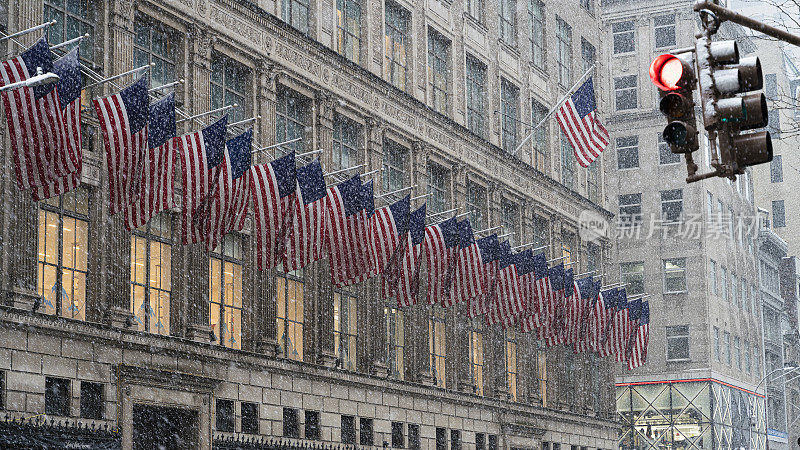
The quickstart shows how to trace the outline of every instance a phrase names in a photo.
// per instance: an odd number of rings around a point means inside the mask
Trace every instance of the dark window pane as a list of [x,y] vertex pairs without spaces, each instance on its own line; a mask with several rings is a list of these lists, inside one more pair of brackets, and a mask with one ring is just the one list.
[[773,226],[777,228],[781,227],[785,227],[785,213],[784,200],[778,200],[772,201],[773,219]]
[[436,450],[447,450],[447,437],[445,428],[436,428]]
[[341,439],[342,443],[349,444],[355,444],[356,440],[355,420],[353,416],[341,415]]
[[498,439],[497,435],[489,435],[488,446],[488,450],[497,450],[498,448]]
[[299,421],[298,414],[297,410],[290,408],[283,408],[283,437],[298,438],[299,436]]
[[234,431],[234,401],[218,399],[216,403],[216,427],[217,431],[232,432]]
[[392,448],[401,448],[405,447],[404,430],[404,424],[401,422],[392,422],[391,426],[392,428]]
[[45,389],[45,414],[59,416],[69,416],[70,404],[70,381],[66,379],[47,377]]
[[409,449],[414,450],[419,450],[421,447],[420,434],[420,430],[419,425],[413,424],[408,424],[408,445]]
[[249,402],[241,402],[241,433],[258,434],[259,430],[258,404]]
[[485,443],[486,438],[484,433],[476,433],[475,444],[476,442],[476,450],[485,450],[485,449],[486,441]]
[[360,444],[369,446],[373,445],[374,438],[373,433],[373,420],[366,418],[360,418]]
[[771,182],[774,183],[778,183],[783,181],[782,159],[782,155],[774,155],[773,159],[770,164],[770,168]]
[[461,435],[459,430],[451,430],[451,450],[461,450]]
[[305,438],[307,439],[316,440],[320,439],[320,421],[319,412],[315,411],[305,411]]
[[103,385],[99,383],[81,382],[80,403],[80,417],[92,419],[102,419],[104,407]]

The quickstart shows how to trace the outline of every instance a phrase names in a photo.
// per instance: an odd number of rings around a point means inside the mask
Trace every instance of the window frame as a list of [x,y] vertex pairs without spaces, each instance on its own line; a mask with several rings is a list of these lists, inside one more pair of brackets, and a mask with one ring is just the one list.
[[576,159],[574,155],[574,150],[567,137],[562,130],[560,134],[560,164],[561,184],[574,191],[577,177]]
[[473,180],[467,179],[466,206],[469,215],[470,223],[475,231],[479,230],[486,226],[485,221],[488,216],[488,191],[487,187]]
[[[446,341],[447,331],[446,310],[443,308],[437,308],[435,304],[431,304],[429,311],[429,353],[431,373],[434,379],[434,384],[439,387],[445,388],[447,385],[446,379],[447,361]],[[440,374],[440,366],[443,373]],[[441,339],[436,339],[438,335]]]
[[505,336],[504,343],[505,355],[506,381],[507,393],[512,401],[517,401],[518,397],[518,352],[517,339],[515,331],[513,328],[507,328],[503,331]]
[[[623,20],[611,24],[612,36],[612,53],[614,56],[631,54],[636,52],[636,29],[634,20]],[[632,45],[632,48],[628,49],[627,46],[623,49],[618,50],[617,41],[618,36],[626,35],[631,34],[629,41]],[[624,24],[630,24],[630,29],[615,31],[615,26],[621,26]]]
[[[336,29],[337,33],[336,38],[338,53],[357,64],[361,63],[362,39],[362,2],[359,0],[336,0],[336,6],[337,10]],[[349,29],[354,17],[350,17],[354,9],[357,10],[357,25],[355,30]]]
[[285,142],[300,137],[302,140],[283,145],[276,150],[279,157],[293,151],[301,153],[305,151],[308,134],[306,130],[312,124],[311,113],[311,99],[297,91],[287,86],[279,85],[276,91],[275,127],[276,131],[276,142]]
[[399,380],[405,380],[405,321],[404,312],[394,301],[386,301],[384,305],[384,318],[386,338],[386,342],[387,368],[389,372],[389,377]]
[[501,42],[513,48],[516,48],[518,44],[518,35],[517,16],[516,12],[517,6],[517,0],[499,0],[500,7],[499,10],[499,38]]
[[[547,173],[549,160],[549,125],[546,121],[533,131],[531,138],[533,167],[537,170],[543,173]],[[535,125],[540,123],[544,119],[548,112],[548,108],[543,103],[539,102],[536,98],[532,98],[531,103],[531,123]]]
[[[677,153],[673,153],[669,144],[663,139],[663,136],[660,132],[657,136],[657,143],[659,154],[659,165],[664,166],[679,164],[681,161],[681,154]],[[666,154],[669,157],[665,157]]]
[[[665,327],[666,339],[666,362],[680,362],[691,361],[691,353],[689,344],[690,342],[690,332],[689,325],[674,325]],[[673,358],[670,357],[670,349],[674,347],[669,343],[677,339],[686,340],[686,357],[682,358],[681,357]],[[676,333],[681,330],[681,333],[670,336],[670,330],[675,330]]]
[[[620,262],[620,281],[626,283],[626,288],[628,296],[632,296],[642,294],[644,291],[644,282],[645,284],[644,273],[645,265],[644,261],[632,261],[628,262]],[[627,268],[635,265],[641,265],[641,270],[631,270]],[[641,283],[641,289],[635,289],[634,286],[638,286]],[[624,265],[626,269],[622,269]]]
[[[220,327],[215,330],[217,346],[242,350],[242,325],[245,313],[244,306],[244,273],[246,256],[244,252],[244,244],[240,235],[234,234],[226,234],[218,247],[209,253],[209,323],[213,318],[212,308],[217,304],[219,308],[218,317]],[[228,326],[225,322],[230,307],[231,311],[231,318],[234,322],[238,311],[239,321],[238,342],[233,340],[236,332],[228,339]],[[214,302],[213,294],[214,260],[220,263],[219,277],[220,285],[220,301]],[[230,305],[226,303],[227,286],[225,281],[226,269],[231,264],[233,273],[233,292]],[[238,265],[240,276],[238,294],[238,300],[239,306],[236,306],[237,288],[236,271]],[[226,251],[230,243],[233,255]],[[230,346],[226,345],[226,338],[228,343],[235,343],[239,346]]]
[[434,110],[445,115],[449,115],[450,107],[450,78],[449,74],[451,71],[451,42],[443,35],[430,26],[428,29],[428,62],[427,66],[428,76],[428,86],[431,98],[430,102]]
[[[410,158],[411,152],[409,148],[398,142],[388,137],[384,137],[383,142],[383,150],[384,152],[382,164],[383,171],[381,175],[381,185],[384,193],[393,191],[404,188],[410,184],[411,180],[411,163]],[[397,185],[397,179],[401,181]]]
[[[235,400],[230,399],[217,398],[215,404],[215,431],[235,433]],[[229,410],[224,413],[222,412],[229,408]]]
[[[166,336],[170,335],[170,312],[172,297],[171,274],[172,249],[175,242],[173,236],[172,228],[173,218],[169,211],[165,211],[157,215],[146,224],[141,227],[131,231],[132,254],[138,253],[133,249],[138,248],[135,239],[144,240],[144,268],[145,284],[135,281],[134,266],[131,271],[131,296],[130,306],[136,322],[142,326],[142,331]],[[152,287],[153,276],[151,274],[152,243],[158,244],[160,255],[166,247],[169,270],[166,279],[163,275],[163,270],[158,277],[158,287]],[[134,292],[137,287],[143,288],[144,294],[142,305],[145,310],[145,314],[148,319],[144,321],[136,316],[137,310],[136,301]],[[168,218],[167,224],[169,236],[160,235],[153,231],[153,226],[156,221],[163,224],[164,217]],[[153,301],[151,296],[153,289],[158,295],[158,311],[154,314],[157,321],[155,325],[156,331],[152,331],[150,323],[154,312],[152,305]],[[163,292],[167,295],[166,307],[162,306]],[[166,317],[166,326],[159,324]],[[165,262],[159,257],[160,267]],[[164,280],[169,287],[163,289]],[[162,317],[162,310],[166,310],[166,316]],[[135,265],[132,255],[131,265]]]
[[546,58],[547,54],[546,43],[546,8],[545,3],[541,0],[529,0],[528,5],[531,47],[532,52],[531,61],[534,67],[546,72]]
[[[667,258],[662,260],[663,284],[665,294],[673,294],[686,293],[688,290],[687,267],[687,257],[681,257],[679,258]],[[683,289],[677,290],[672,290],[668,289],[668,281],[670,277],[670,274],[682,274],[682,279]],[[669,270],[667,266],[670,262],[677,267]]]
[[[630,194],[622,194],[618,195],[619,219],[620,227],[629,228],[639,226],[643,223],[642,206],[642,193],[632,193]],[[622,204],[623,199],[626,200],[638,200],[638,203],[635,202]],[[635,211],[638,207],[638,214],[629,214],[627,210]],[[623,214],[623,207],[625,210],[625,214]]]
[[[668,190],[660,191],[661,207],[661,216],[662,224],[667,225],[681,223],[683,220],[684,213],[683,200],[683,189],[670,189]],[[673,220],[668,220],[669,211],[665,211],[665,206],[672,207],[673,204],[679,204],[680,208],[677,217]],[[664,196],[669,193],[680,193],[680,199],[665,199]]]
[[[215,113],[213,117],[221,118],[223,114],[228,114],[228,124],[245,119],[245,112],[249,93],[247,88],[250,75],[250,69],[242,63],[223,53],[214,50],[212,54],[210,82],[209,83],[211,108],[215,109],[238,103],[239,107],[230,109],[226,112]],[[238,86],[229,85],[229,83],[241,83],[241,91]],[[281,0],[285,1],[298,1],[296,0]]]
[[345,169],[360,164],[363,159],[363,126],[358,122],[336,111],[334,115],[333,149],[331,155],[331,166],[330,171]]
[[[784,200],[772,200],[772,224],[773,228],[781,228],[786,227],[785,202]],[[780,214],[777,214],[779,210]],[[780,220],[777,219],[780,217]]]
[[[46,376],[45,379],[44,404],[44,413],[48,415],[64,417],[71,417],[72,381],[66,378]],[[58,392],[53,391],[58,390]]]
[[[640,168],[639,151],[639,135],[631,135],[629,136],[619,136],[615,138],[615,146],[617,157],[617,170],[627,170]],[[623,161],[632,160],[634,159],[633,154],[635,157],[635,165],[632,161],[623,165]]]
[[[102,383],[98,383],[80,380],[80,410],[79,417],[87,419],[102,420],[104,416],[105,404],[105,385]],[[97,398],[89,397],[96,392],[89,392],[96,389]]]
[[[638,76],[635,74],[625,74],[613,77],[614,86],[615,110],[620,112],[625,111],[631,111],[639,108],[638,95]],[[632,105],[627,104],[625,103],[632,100]],[[632,91],[632,97],[631,99],[631,93],[627,91]]]
[[481,61],[467,52],[465,62],[466,66],[466,86],[467,126],[473,133],[485,139],[487,135],[488,112],[486,112],[487,98],[487,66]]
[[573,38],[572,31],[572,27],[567,22],[557,15],[556,16],[556,63],[558,75],[557,79],[560,86],[564,88],[570,88],[572,77],[572,64],[573,60],[572,51],[572,42]]
[[[667,14],[655,16],[653,20],[654,44],[654,48],[658,49],[675,47],[677,44],[677,21],[674,13],[672,14]],[[659,45],[659,30],[671,29],[671,42],[665,43],[663,45]],[[659,19],[664,19],[667,18],[671,18],[672,22],[658,25]]]
[[[79,11],[92,15],[83,16],[71,12],[67,6],[66,0],[44,0],[43,5],[43,21],[56,20],[56,24],[49,26],[46,31],[49,45],[55,45],[83,35],[89,32],[90,37],[82,39],[79,43],[71,44],[63,50],[70,51],[76,46],[80,46],[79,54],[81,59],[89,62],[94,61],[94,47],[98,22],[102,20],[102,8],[93,0],[81,0]],[[71,21],[75,21],[81,25],[79,31],[75,28],[65,26]],[[51,12],[47,13],[49,8]]]
[[427,189],[429,196],[427,202],[428,213],[433,214],[440,213],[449,210],[452,203],[451,186],[451,171],[444,167],[434,162],[428,162],[427,167],[427,174],[428,178]]
[[[302,269],[298,271],[284,272],[280,268],[275,274],[276,290],[276,327],[280,352],[283,358],[299,361],[303,361],[305,356],[304,341],[305,322],[304,317],[306,306],[304,300],[305,288]],[[293,330],[291,334],[300,337],[303,341],[299,347],[296,341],[292,345],[294,352],[290,355],[287,340],[289,332],[288,324]],[[290,306],[290,299],[294,300],[293,317],[289,318]],[[303,310],[298,313],[297,305]],[[279,298],[282,290],[284,298]],[[279,306],[283,303],[283,312]],[[283,335],[279,332],[283,329]]]
[[[334,308],[334,351],[339,361],[339,368],[350,371],[357,371],[358,339],[358,297],[354,294],[350,292],[342,290],[335,290],[333,302]],[[342,307],[343,302],[347,302],[347,308]],[[346,323],[346,330],[341,326]],[[350,349],[345,353],[345,348]]]
[[484,342],[484,334],[485,330],[483,326],[482,318],[478,317],[468,319],[469,356],[470,374],[472,378],[475,395],[484,396],[484,371],[485,365]]
[[[310,18],[311,6],[310,1],[296,0],[281,0],[280,9],[280,16],[281,20],[304,34],[309,34],[310,30]],[[303,15],[298,15],[295,11],[296,8],[301,8],[305,9],[305,21],[303,24]]]
[[[411,12],[407,10],[397,3],[390,0],[386,0],[384,4],[384,77],[388,82],[404,92],[407,88],[409,83],[409,76],[408,72],[411,66],[409,51],[412,47],[410,32]],[[394,51],[394,50],[402,47],[402,56]],[[400,62],[401,58],[406,63]],[[403,79],[397,78],[401,75]],[[395,45],[396,41],[399,45]]]
[[[181,41],[176,31],[161,22],[137,11],[134,18],[134,31],[133,48],[134,60],[137,67],[142,65],[154,63],[157,64],[149,70],[151,87],[159,87],[174,81],[178,78],[178,46]],[[161,34],[163,42],[168,46],[171,55],[157,53],[153,48],[153,38],[155,34]],[[141,29],[147,33],[147,45],[145,46],[140,41],[138,33]],[[161,63],[167,70],[163,72],[166,78],[160,78],[158,68]],[[174,92],[174,86],[166,89],[162,89],[158,92],[165,93]],[[137,52],[147,60],[137,56]],[[171,73],[171,78],[166,76]]]
[[512,82],[501,76],[501,142],[503,150],[509,153],[513,153],[516,149],[519,132],[518,128],[520,108],[519,102],[520,98],[520,89]]

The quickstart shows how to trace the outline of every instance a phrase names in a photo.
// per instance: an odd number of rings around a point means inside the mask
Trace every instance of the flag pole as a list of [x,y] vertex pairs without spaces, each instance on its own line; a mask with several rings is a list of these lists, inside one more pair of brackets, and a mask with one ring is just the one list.
[[415,185],[403,188],[393,191],[381,194],[375,197],[375,198],[379,198],[390,195],[405,191],[418,186]]
[[556,261],[559,261],[568,258],[568,256],[563,256],[561,257],[545,261],[548,263]]
[[52,46],[50,48],[51,51],[54,50],[67,46],[80,41],[84,39],[89,37],[89,33],[83,35],[63,42]]
[[375,169],[365,173],[361,174],[360,173],[361,177],[365,177],[373,174],[380,171],[383,171],[383,168],[378,168],[380,169]]
[[148,70],[156,65],[154,63],[150,63],[150,64],[138,67],[110,77],[104,78],[96,82],[83,87],[83,89],[86,89],[108,82],[142,70]]
[[496,226],[477,231],[472,234],[478,234],[486,232],[491,231],[502,228],[502,225],[498,225],[500,226]]
[[581,273],[574,276],[580,276],[592,274],[597,272],[597,270],[592,270],[592,271]]
[[159,86],[148,89],[148,93],[161,90],[166,89],[179,84],[183,84],[185,81],[183,78],[179,79],[179,80]]
[[514,232],[508,232],[510,233],[506,233],[502,235],[500,235],[499,234],[498,239],[513,235],[517,234]]
[[431,214],[427,215],[425,219],[430,218],[445,214],[454,212],[459,210],[462,207],[458,207],[449,210]]
[[[296,155],[296,157],[303,157],[309,155],[311,155],[323,152],[323,149],[317,149],[319,150],[314,150],[306,152],[299,154]],[[299,138],[297,139],[301,139],[303,138]]]
[[470,210],[472,211],[469,211],[459,214],[455,216],[457,218],[466,216],[475,212],[475,210]]
[[260,120],[261,117],[262,116],[258,115],[253,117],[235,122],[227,124],[228,127],[231,127],[248,123],[253,121]]
[[412,197],[411,200],[415,200],[431,196],[433,194],[431,193],[426,193],[428,194],[423,194],[418,196]]
[[596,63],[593,63],[589,68],[578,80],[570,89],[540,121],[537,125],[532,128],[530,132],[523,140],[515,149],[511,154],[514,155],[520,150],[522,146],[526,144],[528,140],[532,137],[535,131],[553,114],[572,92],[584,79],[590,72],[594,70]]
[[610,285],[601,286],[601,289],[605,289],[617,287],[626,285],[629,283],[617,282],[619,283],[608,284]]
[[361,164],[359,165],[353,166],[328,173],[324,174],[324,176],[330,176],[349,171],[350,170],[360,168],[365,166],[365,164]]
[[238,107],[238,104],[232,104],[234,105],[229,105],[202,113],[187,117],[176,121],[176,123],[181,123],[188,120],[192,120],[200,117],[215,113],[220,112],[233,108]]
[[56,19],[48,22],[28,28],[17,32],[10,35],[7,35],[0,37],[0,42],[7,39],[11,39],[31,32],[44,28],[48,27],[57,23]]
[[[300,137],[302,138],[297,138],[287,141],[275,144],[270,145],[260,148],[255,148],[257,149],[251,151],[251,153],[254,153],[279,147],[285,145],[298,141],[302,140],[304,138]],[[187,120],[192,118],[187,118],[189,119],[184,119],[182,120]],[[211,113],[215,111],[212,111],[208,113]],[[237,106],[239,105],[235,105],[233,106]]]

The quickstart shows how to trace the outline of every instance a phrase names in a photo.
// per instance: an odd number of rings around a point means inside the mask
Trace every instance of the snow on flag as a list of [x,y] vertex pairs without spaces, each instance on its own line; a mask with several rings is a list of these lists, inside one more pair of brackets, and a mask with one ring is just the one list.
[[597,111],[592,78],[590,78],[561,106],[556,114],[557,121],[573,148],[577,160],[581,166],[588,167],[602,152],[609,143],[609,133],[602,125],[596,115]]
[[370,227],[370,244],[373,269],[380,273],[384,273],[398,259],[395,255],[401,240],[401,236],[408,232],[408,219],[410,208],[410,195],[406,196],[390,205],[375,210],[374,217]]
[[528,255],[524,253],[515,254],[511,253],[510,244],[504,242],[505,250],[505,254],[501,261],[498,276],[497,303],[500,308],[502,322],[505,328],[512,324],[522,313],[525,309],[526,305],[520,289],[520,284],[518,267],[523,258]]
[[564,311],[566,273],[563,262],[549,269],[549,279],[551,286],[550,294],[548,298],[548,316],[546,320],[549,324],[546,340],[548,346],[552,346],[563,341]]
[[260,270],[268,270],[277,265],[284,250],[284,241],[286,230],[291,219],[293,197],[295,193],[296,179],[295,153],[292,151],[286,155],[273,161],[255,166],[251,170],[251,200],[254,217],[254,225],[256,236],[258,266]]
[[454,217],[425,228],[425,239],[424,244],[425,248],[427,273],[427,298],[429,304],[440,303],[444,305],[446,300],[450,295],[450,288],[456,260],[456,251],[459,242],[458,225],[457,221]]
[[369,270],[369,263],[362,248],[367,241],[367,218],[363,200],[362,183],[359,174],[335,186],[328,188],[327,199],[326,229],[330,231],[326,235],[332,283],[338,288],[352,284],[360,276]]
[[133,184],[136,189],[126,209],[126,227],[130,230],[140,227],[145,224],[158,213],[173,206],[174,169],[176,125],[175,118],[175,103],[174,92],[149,106],[148,129],[148,143],[142,162],[142,170],[139,175],[139,179]]
[[630,353],[627,362],[629,370],[639,367],[646,362],[649,337],[649,325],[650,311],[648,302],[644,301],[641,306],[641,310],[639,315],[638,326],[635,331]]
[[147,124],[149,111],[148,84],[147,74],[118,93],[104,98],[94,100],[94,104],[100,124],[105,147],[108,172],[110,199],[110,213],[115,214],[127,206],[134,197],[141,172],[141,165],[147,150],[148,132]]
[[475,317],[489,312],[491,302],[494,297],[495,286],[499,267],[499,260],[503,253],[502,253],[499,240],[496,234],[480,238],[476,242],[480,259],[479,286],[479,294],[469,299],[469,313],[470,317]]
[[326,196],[326,187],[320,161],[317,159],[297,170],[297,185],[293,205],[293,216],[285,238],[286,251],[283,260],[283,267],[285,271],[299,270],[309,264],[322,258]]
[[467,302],[476,297],[481,293],[481,284],[483,267],[478,246],[475,240],[469,220],[466,219],[458,223],[458,247],[456,255],[456,266],[453,282],[453,288],[450,297],[445,299],[444,307],[459,303],[463,301]]
[[183,244],[197,243],[203,240],[202,229],[198,226],[195,211],[198,206],[204,203],[211,191],[211,181],[215,173],[214,169],[221,163],[224,155],[225,137],[227,126],[227,114],[214,123],[200,130],[181,136],[178,141],[183,170],[182,225],[182,240]]
[[405,245],[402,255],[401,261],[397,264],[392,272],[393,276],[391,281],[396,285],[396,293],[398,305],[402,307],[416,304],[418,295],[419,285],[420,257],[425,236],[425,227],[426,205],[424,204],[409,215],[409,232],[402,245]]

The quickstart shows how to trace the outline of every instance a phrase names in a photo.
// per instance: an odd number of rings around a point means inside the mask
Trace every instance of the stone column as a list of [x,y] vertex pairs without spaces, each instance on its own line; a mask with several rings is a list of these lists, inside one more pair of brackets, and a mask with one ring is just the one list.
[[[425,272],[420,269],[419,275],[420,279],[418,297],[418,305],[407,309],[407,313],[410,317],[407,321],[407,329],[406,336],[412,339],[411,351],[414,361],[413,369],[411,373],[414,381],[428,385],[434,385],[434,380],[430,363],[429,332],[429,322],[430,308],[427,304],[424,281],[426,276]],[[428,191],[427,166],[431,148],[419,140],[412,143],[414,159],[412,178],[412,185],[418,185],[415,194],[419,195]],[[427,199],[420,199],[414,209],[424,203]],[[423,256],[419,259],[421,265]]]
[[[475,389],[471,371],[470,354],[468,305],[462,303],[450,308],[453,312],[453,321],[448,329],[448,360],[452,360],[452,370],[448,367],[448,372],[453,374],[453,378],[448,379],[449,386],[454,386],[458,390],[471,393]],[[466,186],[467,182],[466,167],[461,161],[451,166],[451,172],[453,176],[453,195],[455,207],[462,207],[462,211],[466,211]],[[452,348],[452,359],[450,355],[450,348]]]
[[[189,275],[181,301],[186,303],[186,337],[197,342],[210,342],[211,330],[209,322],[208,290],[209,282],[208,255],[201,243],[186,247],[183,265]],[[190,74],[188,90],[191,94],[189,101],[192,113],[197,113],[209,111],[211,103],[210,95],[211,55],[213,46],[216,39],[204,25],[194,24],[190,27],[189,70]],[[220,330],[213,330],[218,334]]]

